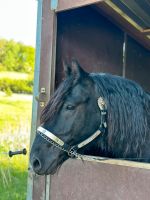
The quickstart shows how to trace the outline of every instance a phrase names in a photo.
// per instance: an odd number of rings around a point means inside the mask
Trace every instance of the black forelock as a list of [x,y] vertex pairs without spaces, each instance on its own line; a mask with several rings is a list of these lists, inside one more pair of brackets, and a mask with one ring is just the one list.
[[50,100],[47,104],[43,110],[41,114],[41,118],[40,119],[41,123],[47,122],[48,120],[52,120],[54,115],[59,111],[61,107],[64,103],[65,100],[67,96],[70,92],[74,85],[74,81],[75,82],[73,77],[68,77],[70,78],[65,79],[60,85],[53,95]]

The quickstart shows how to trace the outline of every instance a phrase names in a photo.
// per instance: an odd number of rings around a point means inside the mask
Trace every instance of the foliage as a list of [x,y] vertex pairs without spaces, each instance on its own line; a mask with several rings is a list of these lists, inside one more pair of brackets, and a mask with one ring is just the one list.
[[14,80],[7,78],[2,78],[4,79],[0,79],[0,90],[5,92],[6,90],[6,93],[9,89],[10,92],[17,93],[22,93],[31,94],[32,92],[33,81],[29,79],[27,80]]
[[9,87],[4,90],[4,91],[7,96],[11,96],[12,94],[12,92],[10,88]]
[[30,75],[26,73],[14,72],[0,72],[0,91],[2,91],[6,93],[7,95],[11,95],[13,93],[21,93],[32,94],[33,84],[33,75]]
[[14,150],[21,149],[25,147],[28,149],[29,143],[29,138],[31,118],[31,104],[32,96],[28,95],[18,94],[14,94],[10,97],[5,95],[4,93],[0,92],[0,114],[1,112],[0,121],[0,136],[1,140],[0,144],[0,199],[5,200],[22,200],[26,199],[27,181],[28,156],[21,155],[10,158],[6,155],[1,154],[3,152],[7,152],[10,150]]
[[22,93],[31,94],[32,92],[33,84],[33,80],[32,76],[24,73],[14,72],[0,72],[0,91],[3,91],[7,94],[16,93]]
[[24,44],[10,40],[0,39],[0,71],[14,71],[21,72],[32,73],[33,72],[34,64],[35,49],[33,47],[24,45]]

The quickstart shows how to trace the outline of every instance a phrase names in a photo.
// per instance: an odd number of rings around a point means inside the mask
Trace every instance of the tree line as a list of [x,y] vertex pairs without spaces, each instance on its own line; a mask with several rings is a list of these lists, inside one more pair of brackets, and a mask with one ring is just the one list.
[[16,42],[12,40],[0,39],[0,71],[14,71],[28,73],[32,73],[34,68],[34,64],[35,50],[32,46],[28,46],[23,44],[19,42]]

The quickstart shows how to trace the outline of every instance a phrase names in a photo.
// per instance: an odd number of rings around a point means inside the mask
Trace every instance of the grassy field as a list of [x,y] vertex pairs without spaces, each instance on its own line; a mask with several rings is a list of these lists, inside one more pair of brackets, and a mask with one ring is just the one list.
[[25,128],[27,128],[26,126],[31,120],[31,103],[32,99],[31,95],[18,94],[14,94],[11,96],[10,97],[5,95],[5,93],[0,92],[0,114],[1,112],[0,119],[0,132],[2,133],[3,131],[12,129],[13,130],[17,129],[25,125]]
[[0,114],[1,112],[0,119],[0,159],[0,200],[26,200],[27,173],[28,161],[28,156],[20,155],[9,158],[8,155],[4,155],[3,152],[7,152],[10,150],[19,150],[25,147],[28,149],[29,145],[29,139],[31,119],[31,112],[32,96],[28,95],[14,94],[8,98],[4,93],[0,92]]

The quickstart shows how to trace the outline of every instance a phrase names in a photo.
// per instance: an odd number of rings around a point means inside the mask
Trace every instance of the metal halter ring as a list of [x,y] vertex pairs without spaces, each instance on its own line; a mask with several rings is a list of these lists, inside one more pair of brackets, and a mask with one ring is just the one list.
[[75,146],[72,146],[68,152],[68,156],[72,158],[74,158],[78,157],[77,154],[76,149],[75,151]]

